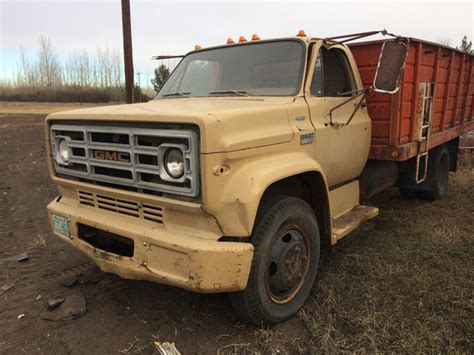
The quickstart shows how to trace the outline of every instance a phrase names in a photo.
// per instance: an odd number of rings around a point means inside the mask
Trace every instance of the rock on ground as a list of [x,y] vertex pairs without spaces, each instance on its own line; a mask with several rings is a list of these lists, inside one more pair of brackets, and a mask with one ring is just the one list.
[[87,312],[86,301],[84,295],[80,293],[78,293],[67,297],[64,302],[61,306],[53,310],[45,310],[40,314],[40,318],[46,320],[54,321],[69,320],[77,318],[83,315]]

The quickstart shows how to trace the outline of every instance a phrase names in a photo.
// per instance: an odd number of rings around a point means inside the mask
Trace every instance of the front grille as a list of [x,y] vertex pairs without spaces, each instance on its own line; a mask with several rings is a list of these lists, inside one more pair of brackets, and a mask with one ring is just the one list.
[[78,190],[78,199],[80,204],[97,208],[142,219],[153,221],[162,224],[164,223],[163,218],[163,211],[162,207],[150,204],[146,204],[141,202],[127,199],[118,198],[102,194],[99,194],[82,190]]
[[[60,175],[93,182],[111,184],[127,189],[131,188],[141,193],[166,193],[194,197],[198,196],[199,185],[198,138],[196,132],[190,129],[171,129],[139,128],[116,126],[96,126],[73,124],[52,124],[50,128],[53,159],[56,172]],[[181,178],[175,179],[168,175],[163,163],[165,153],[168,148],[177,148],[183,151],[184,159],[184,174]],[[61,160],[59,154],[59,143],[66,140],[69,153],[69,158],[67,164]]]

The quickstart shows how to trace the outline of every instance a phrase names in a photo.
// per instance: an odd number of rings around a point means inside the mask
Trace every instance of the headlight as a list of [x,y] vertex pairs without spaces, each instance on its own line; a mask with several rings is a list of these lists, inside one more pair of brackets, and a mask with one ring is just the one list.
[[57,157],[56,159],[59,164],[68,164],[69,160],[69,148],[66,140],[64,139],[63,139],[59,141],[58,148]]
[[175,148],[169,148],[165,153],[164,158],[164,162],[166,171],[170,177],[177,179],[183,176],[184,172],[184,162],[183,153],[181,149]]

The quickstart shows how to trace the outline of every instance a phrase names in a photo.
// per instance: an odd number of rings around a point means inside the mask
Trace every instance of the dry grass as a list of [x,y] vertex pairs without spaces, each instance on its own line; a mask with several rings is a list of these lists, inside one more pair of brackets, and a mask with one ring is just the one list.
[[125,98],[124,87],[107,87],[103,88],[95,87],[90,87],[70,86],[64,85],[51,88],[43,87],[16,87],[0,85],[0,100],[5,101],[18,101],[55,102],[82,102],[105,103],[112,101],[124,101]]
[[98,106],[103,106],[106,104],[82,103],[71,103],[47,102],[43,103],[39,102],[16,102],[0,101],[0,117],[11,118],[12,115],[46,115],[52,113],[61,111],[77,109]]
[[331,250],[325,251],[322,256],[319,278],[315,285],[312,295],[299,315],[309,333],[311,348],[317,348],[327,352],[344,351],[383,352],[390,351],[431,352],[472,352],[474,345],[474,253],[472,239],[474,220],[474,158],[470,156],[462,159],[460,171],[451,175],[450,194],[445,200],[431,203],[425,201],[400,199],[397,189],[390,190],[371,202],[380,208],[380,217],[366,223]]

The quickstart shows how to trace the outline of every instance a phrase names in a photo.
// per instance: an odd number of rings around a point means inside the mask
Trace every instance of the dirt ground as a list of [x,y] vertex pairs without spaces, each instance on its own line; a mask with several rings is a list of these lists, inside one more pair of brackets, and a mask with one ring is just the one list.
[[[0,110],[0,172],[0,353],[154,353],[154,340],[175,342],[178,349],[184,353],[292,353],[356,351],[373,352],[474,352],[474,254],[472,233],[474,224],[474,159],[468,156],[462,159],[460,170],[450,175],[450,194],[445,200],[432,203],[401,199],[397,190],[390,190],[370,202],[380,208],[380,216],[368,222],[330,250],[323,251],[319,275],[309,300],[297,316],[272,328],[261,328],[239,322],[225,295],[201,295],[166,286],[146,282],[122,280],[113,275],[101,273],[91,261],[74,249],[53,236],[48,225],[45,207],[57,194],[56,187],[51,183],[46,166],[43,122],[45,113],[58,108],[45,107],[41,114],[31,114],[36,108],[29,106],[26,114],[18,106],[15,111]],[[74,320],[56,322],[41,319],[40,315],[46,308],[48,298],[64,298],[77,293],[84,294],[87,304],[87,313]],[[26,251],[30,259],[22,262],[1,260]],[[76,285],[67,288],[61,284],[71,280],[78,280]],[[14,284],[4,293],[1,287]]]

